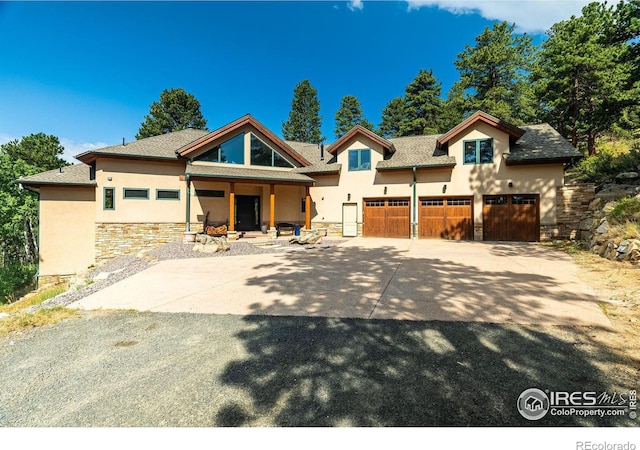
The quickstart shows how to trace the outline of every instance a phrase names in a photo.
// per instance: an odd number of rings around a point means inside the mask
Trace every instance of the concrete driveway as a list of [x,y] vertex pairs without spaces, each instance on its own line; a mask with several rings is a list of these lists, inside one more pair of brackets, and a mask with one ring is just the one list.
[[356,238],[337,246],[290,253],[162,261],[146,270],[73,303],[71,307],[90,309],[132,309],[144,311],[250,315],[305,316],[414,320],[427,320],[532,324],[612,326],[597,304],[599,300],[576,276],[577,268],[565,254],[537,244],[523,243],[498,243]]

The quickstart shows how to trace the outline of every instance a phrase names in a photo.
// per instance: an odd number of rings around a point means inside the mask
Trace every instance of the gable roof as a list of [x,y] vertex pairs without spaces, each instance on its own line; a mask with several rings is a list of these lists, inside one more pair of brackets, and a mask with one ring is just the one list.
[[478,111],[452,129],[438,138],[437,143],[438,148],[445,146],[455,136],[477,122],[483,122],[504,132],[516,140],[520,138],[524,134],[524,130],[495,117],[481,111]]
[[269,130],[252,116],[248,114],[242,117],[183,146],[175,150],[176,156],[185,157],[201,149],[212,142],[229,135],[238,130],[246,125],[250,126],[257,130],[265,136],[282,152],[290,157],[303,166],[308,166],[310,163]]
[[454,156],[450,156],[444,151],[436,147],[438,135],[427,135],[425,136],[412,136],[388,139],[395,145],[396,151],[390,158],[379,162],[376,166],[376,170],[382,170],[405,169],[414,167],[418,168],[437,167],[455,167],[456,161]]
[[121,157],[177,160],[175,149],[182,147],[196,140],[209,133],[207,130],[188,129],[173,132],[129,142],[123,145],[118,145],[97,149],[89,150],[74,157],[84,163],[91,164],[99,155]]
[[83,164],[76,164],[28,176],[22,176],[13,182],[28,186],[56,185],[79,186],[97,186],[96,182],[90,179],[90,166]]
[[236,179],[260,181],[276,181],[307,184],[311,184],[315,181],[306,175],[290,170],[273,170],[248,168],[240,166],[232,167],[231,165],[227,166],[217,165],[199,165],[187,164],[185,174],[194,177],[198,177],[224,179]]
[[373,132],[359,125],[356,125],[350,130],[330,146],[328,147],[327,151],[332,154],[336,154],[337,150],[346,143],[353,137],[359,134],[363,135],[368,138],[382,146],[383,148],[389,150],[391,154],[395,152],[395,148],[391,142],[379,136]]

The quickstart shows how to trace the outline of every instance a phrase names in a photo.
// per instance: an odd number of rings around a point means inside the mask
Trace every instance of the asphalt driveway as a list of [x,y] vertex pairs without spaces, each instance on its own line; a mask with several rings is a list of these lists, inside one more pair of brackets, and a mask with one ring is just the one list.
[[336,246],[292,253],[249,255],[231,257],[162,261],[146,270],[95,293],[70,306],[85,309],[132,309],[141,311],[247,315],[298,316],[373,319],[428,320],[553,325],[585,325],[610,327],[609,321],[598,306],[599,299],[576,276],[577,268],[567,255],[539,244],[517,243],[456,242],[433,240],[412,240],[357,238]]

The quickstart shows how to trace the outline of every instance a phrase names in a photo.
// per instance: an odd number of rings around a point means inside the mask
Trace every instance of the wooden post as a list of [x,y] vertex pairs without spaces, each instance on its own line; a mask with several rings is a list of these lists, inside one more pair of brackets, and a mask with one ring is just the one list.
[[270,218],[269,227],[272,229],[276,228],[275,227],[275,185],[271,184],[270,187]]
[[229,205],[229,231],[235,231],[235,183],[231,182],[230,184]]
[[305,229],[310,230],[311,228],[311,207],[310,190],[309,186],[306,186],[305,208]]

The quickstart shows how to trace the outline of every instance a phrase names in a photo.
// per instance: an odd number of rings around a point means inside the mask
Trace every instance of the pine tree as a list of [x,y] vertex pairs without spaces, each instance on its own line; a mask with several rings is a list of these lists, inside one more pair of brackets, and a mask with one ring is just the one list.
[[324,141],[325,137],[323,137],[320,130],[322,117],[319,115],[320,105],[317,95],[316,89],[312,87],[309,81],[305,79],[295,86],[288,120],[282,123],[282,131],[284,139],[301,142],[318,143]]
[[336,126],[334,132],[337,140],[340,138],[355,126],[359,125],[369,130],[373,131],[373,126],[363,115],[362,109],[359,101],[355,96],[347,95],[342,98],[340,107],[335,116]]
[[476,39],[475,47],[466,46],[464,51],[459,54],[454,64],[460,73],[460,84],[467,94],[465,98],[465,112],[470,113],[480,110],[518,125],[532,121],[536,117],[535,98],[528,77],[532,68],[535,49],[531,38],[525,35],[516,35],[514,31],[515,25],[503,22],[495,23],[491,29],[487,27]]
[[452,129],[464,120],[466,103],[464,95],[464,90],[460,82],[456,82],[449,91],[443,107],[442,122],[442,127],[441,131],[445,132]]
[[206,130],[206,126],[207,122],[204,118],[200,110],[200,103],[192,94],[188,93],[182,88],[175,88],[161,92],[159,101],[155,101],[150,105],[150,114],[145,116],[145,121],[141,123],[136,139],[140,139],[189,128],[193,128]]
[[623,122],[625,117],[634,117],[633,109],[638,102],[638,88],[633,86],[637,78],[637,68],[634,63],[633,48],[621,35],[618,15],[623,6],[618,9],[599,3],[593,3],[584,7],[582,16],[555,24],[548,33],[550,38],[543,44],[535,73],[536,89],[547,118],[575,146],[585,143],[590,156],[596,152],[595,142],[600,133],[611,130],[615,124]]
[[404,101],[405,99],[404,118],[400,123],[400,133],[402,136],[434,134],[439,132],[442,127],[443,102],[440,97],[441,93],[441,85],[434,76],[432,70],[426,70],[422,69],[413,81],[406,87]]
[[382,119],[377,132],[380,136],[387,138],[402,136],[400,129],[401,125],[406,119],[405,110],[406,104],[403,97],[397,97],[388,102],[382,112]]

